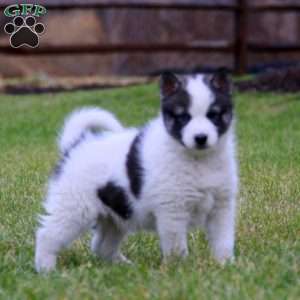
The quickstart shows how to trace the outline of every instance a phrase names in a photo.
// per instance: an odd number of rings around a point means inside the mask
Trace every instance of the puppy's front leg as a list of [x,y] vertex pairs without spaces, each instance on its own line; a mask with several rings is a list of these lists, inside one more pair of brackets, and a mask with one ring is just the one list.
[[187,225],[185,216],[181,215],[176,215],[174,214],[170,215],[160,214],[157,218],[157,228],[160,239],[160,243],[164,261],[166,261],[171,257],[175,256],[176,257],[184,257],[188,255],[187,236]]
[[235,223],[235,204],[234,199],[217,199],[216,204],[209,216],[207,222],[206,232],[209,243],[212,249],[212,252],[217,261],[223,264],[227,261],[232,261],[234,258],[234,245]]

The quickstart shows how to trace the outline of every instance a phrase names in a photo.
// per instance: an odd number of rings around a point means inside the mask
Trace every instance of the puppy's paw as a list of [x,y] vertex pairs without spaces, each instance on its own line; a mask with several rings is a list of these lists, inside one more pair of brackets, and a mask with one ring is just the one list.
[[132,264],[133,264],[132,261],[131,261],[121,253],[120,253],[111,260],[115,263],[117,263]]
[[188,257],[188,250],[186,248],[179,250],[177,249],[170,253],[166,254],[164,254],[163,259],[163,264],[169,264],[178,263],[184,260]]
[[234,263],[235,258],[234,257],[233,250],[231,249],[226,248],[222,249],[218,249],[214,256],[218,263],[220,263],[222,265],[233,263]]
[[52,254],[47,254],[42,256],[38,255],[36,258],[35,263],[35,268],[38,273],[47,273],[55,269],[56,263],[56,255]]
[[229,257],[226,257],[218,258],[217,261],[221,266],[224,266],[229,264],[233,264],[235,260],[235,257],[233,256]]

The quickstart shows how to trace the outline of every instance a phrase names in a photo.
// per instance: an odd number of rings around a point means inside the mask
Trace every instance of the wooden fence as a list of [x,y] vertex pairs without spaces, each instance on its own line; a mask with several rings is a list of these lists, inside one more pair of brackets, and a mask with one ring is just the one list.
[[[234,57],[234,68],[237,73],[245,73],[247,69],[247,60],[249,53],[270,52],[274,53],[281,52],[291,52],[300,51],[300,43],[296,44],[259,44],[249,43],[248,38],[248,15],[254,12],[295,12],[300,13],[300,3],[296,4],[285,4],[283,0],[280,4],[272,4],[266,5],[262,4],[254,6],[250,5],[250,1],[244,0],[234,0],[230,1],[218,0],[72,0],[41,0],[37,2],[44,6],[49,10],[93,9],[140,9],[159,10],[163,9],[168,10],[196,10],[217,11],[229,11],[233,13],[234,21],[234,41],[205,41],[192,43],[176,44],[131,44],[126,43],[106,45],[91,45],[53,46],[41,47],[33,49],[23,48],[13,48],[9,46],[0,46],[0,53],[12,55],[50,55],[89,54],[93,53],[102,54],[133,52],[153,53],[158,52],[206,52],[210,51],[231,53]],[[0,9],[17,2],[24,3],[23,1],[2,0],[0,4]]]

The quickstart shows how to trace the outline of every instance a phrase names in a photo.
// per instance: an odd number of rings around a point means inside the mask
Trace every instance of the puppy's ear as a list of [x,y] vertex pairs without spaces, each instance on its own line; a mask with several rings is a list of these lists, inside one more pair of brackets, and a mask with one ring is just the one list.
[[169,72],[165,72],[161,75],[160,82],[160,89],[161,97],[164,98],[169,96],[174,93],[180,88],[181,84],[179,80],[173,73]]
[[211,86],[216,90],[222,93],[231,94],[232,92],[232,83],[228,70],[225,68],[220,68],[214,73],[211,79]]

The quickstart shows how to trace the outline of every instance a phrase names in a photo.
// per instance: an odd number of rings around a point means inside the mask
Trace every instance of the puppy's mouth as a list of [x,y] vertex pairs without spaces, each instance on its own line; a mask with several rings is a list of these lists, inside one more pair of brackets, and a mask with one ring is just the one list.
[[194,148],[198,150],[205,150],[209,148],[209,146],[205,144],[206,145],[195,145],[195,147]]

